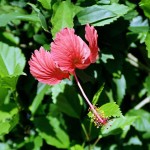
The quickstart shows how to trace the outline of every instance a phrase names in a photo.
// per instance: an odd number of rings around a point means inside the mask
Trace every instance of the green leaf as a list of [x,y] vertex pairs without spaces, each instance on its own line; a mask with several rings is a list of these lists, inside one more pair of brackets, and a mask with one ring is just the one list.
[[100,96],[104,88],[104,84],[105,85],[104,83],[96,93],[93,98],[92,103],[93,105],[97,105],[95,104],[97,103]]
[[150,94],[150,76],[147,76],[144,83],[144,86],[146,90],[148,97]]
[[148,58],[150,58],[150,32],[148,32],[148,33],[145,40],[146,48],[146,49],[148,52]]
[[17,12],[10,12],[12,13],[2,14],[0,16],[0,21],[1,19],[0,23],[0,27],[5,26],[9,23],[14,20],[19,20],[28,21],[39,22],[39,18],[34,14],[28,15],[29,14],[24,14]]
[[48,10],[52,9],[51,8],[51,0],[37,0],[42,4],[43,8],[44,8]]
[[102,127],[101,132],[102,135],[105,136],[118,134],[122,132],[122,131],[127,129],[128,131],[128,128],[127,127],[131,125],[132,125],[136,118],[137,117],[126,116],[125,117],[117,118],[114,119],[109,121],[106,125]]
[[105,63],[107,63],[108,59],[114,59],[114,56],[111,54],[103,54],[105,53],[101,54],[101,60]]
[[53,7],[53,11],[54,11],[51,21],[52,25],[52,29],[51,32],[53,36],[53,38],[58,31],[59,31],[63,28],[67,27],[72,28],[73,26],[73,25],[74,9],[73,4],[68,1],[63,1],[59,3],[56,3]]
[[77,15],[79,23],[81,23],[81,25],[83,25],[89,23],[94,25],[95,26],[103,26],[107,24],[109,24],[114,21],[118,19],[119,17],[124,15],[128,12],[129,8],[127,6],[114,3],[111,5],[102,5],[104,6],[95,5],[88,7],[79,12]]
[[32,114],[36,114],[35,113],[41,103],[43,99],[45,94],[49,88],[50,86],[45,84],[39,83],[38,86],[37,93],[30,107],[29,108]]
[[84,150],[84,149],[81,145],[77,144],[73,146],[69,149],[72,150]]
[[17,81],[19,76],[24,74],[23,71],[25,64],[25,58],[23,54],[22,54],[20,49],[16,47],[11,47],[4,43],[0,42],[0,50],[1,48],[0,55],[0,73],[0,86],[13,89],[14,90],[16,86]]
[[0,87],[0,105],[2,105],[5,101],[5,100],[7,97],[9,90],[5,88]]
[[1,128],[0,133],[0,135],[6,134],[10,132],[18,122],[19,120],[18,107],[17,109],[16,105],[10,103],[10,104],[5,105],[1,105],[0,108],[0,130]]
[[107,118],[112,117],[122,117],[122,114],[119,107],[115,102],[110,102],[112,103],[107,103],[103,105],[99,108],[97,109],[99,110],[103,112],[104,112],[104,117],[109,117]]
[[50,145],[54,146],[58,148],[62,148],[66,149],[68,148],[70,143],[69,138],[67,134],[62,128],[58,119],[50,116],[48,118],[42,117],[35,118],[34,122],[38,132],[40,136],[44,139],[45,139],[46,143]]
[[41,137],[39,136],[38,136],[34,138],[34,149],[32,150],[37,150],[41,148],[43,144],[43,141]]
[[143,9],[145,16],[148,16],[146,17],[150,18],[150,4],[149,0],[141,0],[141,2],[139,4],[142,9]]
[[118,104],[120,105],[125,95],[126,89],[126,81],[124,75],[120,75],[122,76],[118,79],[119,78],[114,78],[113,81],[115,82],[116,90],[116,95],[115,93],[116,97],[117,103]]
[[140,109],[138,110],[131,110],[126,114],[129,116],[133,116],[137,117],[137,118],[134,123],[135,124],[133,124],[135,128],[139,131],[147,131],[145,132],[149,131],[150,127],[150,113],[144,110]]
[[143,32],[147,33],[149,29],[148,21],[146,18],[143,22],[143,18],[140,16],[136,16],[138,17],[133,18],[130,23],[129,30],[135,33],[139,33]]
[[142,143],[138,137],[136,136],[132,137],[131,137],[127,143],[127,145],[142,145]]
[[42,27],[45,31],[49,32],[48,29],[45,17],[44,16],[41,12],[36,6],[36,5],[29,3],[27,4],[30,5],[34,10],[37,14]]
[[82,104],[83,106],[82,100],[78,95],[74,88],[72,86],[68,85],[65,85],[63,82],[59,84],[52,87],[52,97],[53,101],[58,107],[60,111],[72,117],[79,118],[80,118],[81,113],[82,109]]

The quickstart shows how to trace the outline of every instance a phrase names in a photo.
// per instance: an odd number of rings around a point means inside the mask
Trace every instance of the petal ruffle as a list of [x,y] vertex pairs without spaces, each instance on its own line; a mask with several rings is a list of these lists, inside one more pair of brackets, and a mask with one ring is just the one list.
[[95,62],[98,57],[98,50],[99,50],[97,42],[98,36],[97,32],[93,26],[89,26],[89,24],[87,24],[85,28],[85,33],[86,31],[85,36],[86,39],[89,43],[89,47],[91,51],[90,59],[91,63],[95,63]]
[[58,33],[57,34],[55,39],[53,43],[52,41],[51,48],[51,53],[54,60],[62,70],[67,70],[71,73],[73,73],[75,69],[75,68],[82,69],[86,68],[89,64],[85,64],[85,62],[90,55],[90,50],[86,43],[78,36],[74,34],[74,29],[64,28]]
[[44,50],[45,49],[41,47],[39,51],[37,50],[34,51],[34,55],[33,53],[32,56],[29,62],[30,67],[30,71],[33,76],[39,81],[43,83],[53,85],[58,83],[62,81],[61,80],[65,78],[69,78],[69,73],[64,71],[61,71],[56,65],[53,60],[51,56],[51,53]]

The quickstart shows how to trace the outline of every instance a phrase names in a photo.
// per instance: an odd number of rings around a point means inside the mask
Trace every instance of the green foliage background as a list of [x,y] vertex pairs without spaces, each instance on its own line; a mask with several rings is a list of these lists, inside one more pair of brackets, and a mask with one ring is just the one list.
[[[0,3],[0,150],[37,150],[44,149],[55,150],[59,149],[80,150],[125,150],[135,149],[146,150],[150,149],[150,79],[150,0],[144,0],[139,1],[129,0],[63,0],[18,0],[1,0]],[[55,37],[56,33],[65,27],[74,28],[77,34],[84,39],[84,26],[88,23],[96,27],[99,36],[98,43],[100,50],[100,56],[97,62],[84,70],[77,70],[77,74],[85,92],[92,103],[102,107],[98,109],[106,111],[105,115],[117,118],[111,119],[106,126],[96,128],[89,118],[92,114],[88,113],[88,107],[83,98],[75,82],[73,77],[69,80],[64,80],[59,84],[54,86],[50,86],[39,83],[30,75],[28,62],[32,53],[41,46],[50,51],[50,44]],[[122,115],[119,110],[119,106],[122,113]]]

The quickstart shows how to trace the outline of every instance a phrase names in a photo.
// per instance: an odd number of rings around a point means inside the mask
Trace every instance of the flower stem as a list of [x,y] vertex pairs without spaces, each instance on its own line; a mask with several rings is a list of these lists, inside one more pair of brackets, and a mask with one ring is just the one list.
[[82,94],[89,106],[91,110],[94,114],[98,120],[99,122],[103,124],[105,121],[103,121],[103,120],[99,115],[97,111],[96,111],[94,107],[89,100],[84,91],[77,77],[75,72],[74,71],[74,75],[78,86]]

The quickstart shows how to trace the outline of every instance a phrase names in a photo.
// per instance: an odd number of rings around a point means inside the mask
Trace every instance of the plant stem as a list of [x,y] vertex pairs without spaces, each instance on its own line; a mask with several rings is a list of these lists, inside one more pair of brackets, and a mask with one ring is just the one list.
[[74,71],[74,75],[78,86],[82,94],[89,106],[91,110],[94,114],[98,120],[99,122],[103,124],[104,123],[103,119],[99,116],[98,112],[96,111],[94,107],[89,100],[84,92],[84,91],[77,77],[75,72]]
[[149,67],[146,66],[140,62],[139,61],[135,56],[130,53],[127,55],[127,61],[132,65],[142,70],[144,70],[149,73],[150,71]]
[[148,97],[146,98],[139,103],[139,104],[134,107],[134,109],[138,110],[139,109],[141,108],[148,103],[150,103],[150,97]]
[[83,130],[86,137],[87,141],[90,141],[90,138],[85,127],[83,123],[81,123],[81,126]]

